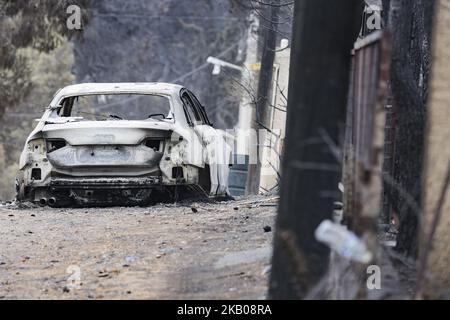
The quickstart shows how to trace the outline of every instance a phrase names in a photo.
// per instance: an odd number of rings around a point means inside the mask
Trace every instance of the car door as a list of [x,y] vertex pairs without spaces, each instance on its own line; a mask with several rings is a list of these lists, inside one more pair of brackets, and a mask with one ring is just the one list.
[[181,98],[187,109],[186,113],[189,118],[188,121],[202,142],[204,149],[204,161],[210,166],[211,182],[211,193],[215,195],[225,195],[228,191],[228,182],[229,164],[231,149],[226,142],[223,132],[213,128],[207,116],[205,109],[192,92],[185,90],[182,94]]

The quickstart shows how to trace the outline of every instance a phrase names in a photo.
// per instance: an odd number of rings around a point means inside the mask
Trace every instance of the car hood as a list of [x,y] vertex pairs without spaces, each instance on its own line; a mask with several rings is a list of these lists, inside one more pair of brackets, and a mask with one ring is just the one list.
[[63,139],[69,144],[74,146],[79,145],[135,145],[140,143],[146,138],[165,138],[169,137],[174,128],[174,124],[161,121],[154,121],[150,120],[144,121],[113,120],[109,121],[89,121],[69,122],[61,124],[49,123],[45,124],[42,130],[43,137],[46,139]]

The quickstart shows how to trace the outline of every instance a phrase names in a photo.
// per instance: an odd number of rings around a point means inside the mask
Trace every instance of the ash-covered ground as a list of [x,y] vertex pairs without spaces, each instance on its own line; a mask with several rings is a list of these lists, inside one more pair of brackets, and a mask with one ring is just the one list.
[[0,205],[0,298],[6,299],[266,299],[274,222],[278,198],[261,196],[224,202],[187,202],[146,207],[80,208],[51,209],[24,205]]

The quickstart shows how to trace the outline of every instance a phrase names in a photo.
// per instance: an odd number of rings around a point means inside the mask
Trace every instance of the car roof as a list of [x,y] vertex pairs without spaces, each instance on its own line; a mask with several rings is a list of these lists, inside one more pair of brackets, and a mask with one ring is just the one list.
[[84,83],[66,86],[59,91],[56,96],[60,98],[63,97],[80,95],[99,94],[129,93],[144,94],[161,94],[178,95],[183,86],[175,84],[155,82],[140,82],[136,83]]

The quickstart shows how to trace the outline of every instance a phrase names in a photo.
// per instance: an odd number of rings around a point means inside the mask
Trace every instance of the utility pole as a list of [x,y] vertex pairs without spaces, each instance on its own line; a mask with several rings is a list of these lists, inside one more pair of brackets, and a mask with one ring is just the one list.
[[[271,299],[303,299],[327,272],[330,250],[315,239],[314,232],[319,224],[326,219],[331,219],[334,199],[332,194],[336,192],[341,173],[341,165],[328,144],[330,140],[337,145],[340,131],[345,119],[351,56],[351,50],[358,35],[363,8],[360,0],[299,0],[295,2],[293,38],[291,53],[290,78],[287,114],[287,125],[285,149],[282,171],[281,196],[275,237],[269,293]],[[327,143],[320,134],[327,134]]]
[[258,43],[257,33],[259,33],[260,23],[259,18],[256,13],[251,13],[248,19],[250,24],[247,35],[246,58],[242,72],[241,81],[242,81],[242,85],[247,91],[243,93],[242,100],[239,107],[239,119],[237,127],[238,131],[237,150],[237,155],[249,155],[249,150],[247,133],[251,126],[251,122],[254,117],[254,105],[253,107],[254,100],[252,95],[253,91],[257,84],[258,75],[256,70],[259,70]]
[[256,131],[256,163],[250,163],[248,167],[248,171],[246,187],[246,194],[258,194],[259,190],[261,171],[262,163],[261,165],[262,145],[265,140],[265,136],[259,134],[259,129],[266,130],[267,126],[269,112],[273,70],[277,38],[277,30],[279,7],[279,0],[273,0],[270,5],[265,5],[262,11],[265,16],[265,23],[268,26],[263,26],[263,43],[261,65],[257,95],[257,99],[255,103],[256,110],[251,125]]

